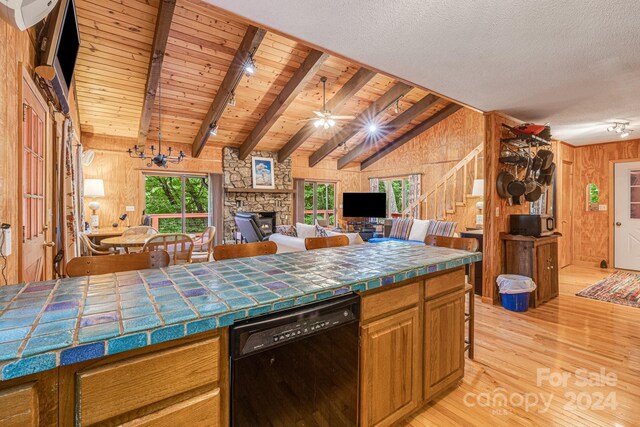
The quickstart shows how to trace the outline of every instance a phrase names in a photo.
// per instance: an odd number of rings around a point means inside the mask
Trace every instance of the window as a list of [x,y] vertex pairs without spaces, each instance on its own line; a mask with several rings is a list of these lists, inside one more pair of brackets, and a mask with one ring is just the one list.
[[378,191],[387,194],[387,217],[397,216],[409,206],[409,177],[399,177],[401,178],[379,179],[378,184]]
[[201,233],[209,224],[209,181],[207,176],[179,175],[145,175],[145,214],[150,215],[152,219],[152,226],[162,233]]
[[304,187],[304,222],[311,225],[315,224],[315,220],[327,221],[327,225],[336,226],[335,188],[336,184],[334,183],[306,181]]

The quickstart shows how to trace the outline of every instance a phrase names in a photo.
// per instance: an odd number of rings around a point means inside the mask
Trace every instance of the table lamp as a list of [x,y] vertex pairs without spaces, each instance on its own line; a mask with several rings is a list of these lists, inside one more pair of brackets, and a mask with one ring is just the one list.
[[475,179],[473,183],[472,196],[476,197],[480,197],[480,200],[476,203],[475,207],[480,212],[476,216],[476,225],[482,226],[483,222],[483,218],[482,211],[484,207],[483,199],[484,193],[484,179]]
[[[95,198],[104,197],[104,184],[102,179],[84,179],[84,197]],[[88,206],[92,211],[91,220],[91,224],[90,222],[92,228],[99,228],[99,218],[96,211],[100,209],[100,204],[96,201],[92,201]]]

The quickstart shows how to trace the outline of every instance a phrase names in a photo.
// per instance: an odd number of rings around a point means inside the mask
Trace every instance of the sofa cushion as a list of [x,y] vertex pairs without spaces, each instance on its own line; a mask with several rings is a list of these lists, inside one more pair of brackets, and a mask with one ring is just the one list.
[[362,240],[362,239],[360,235],[357,233],[343,233],[327,230],[326,229],[327,236],[329,236],[346,235],[349,239],[349,245],[360,244],[366,243]]
[[390,237],[384,238],[385,237],[381,238],[372,238],[368,240],[368,243],[380,243],[390,241],[394,241],[406,243],[416,244],[420,244],[424,245],[425,243],[424,241],[412,240],[408,240],[393,238],[388,238]]
[[279,225],[281,226],[276,226],[276,233],[278,233],[286,236],[297,237],[297,231],[295,226],[291,225]]
[[316,223],[315,228],[315,237],[328,237],[327,230],[323,227]]
[[431,221],[429,220],[424,220],[414,219],[408,239],[409,240],[420,241],[424,241],[427,235],[428,228]]
[[405,219],[394,219],[389,237],[391,238],[395,238],[399,239],[408,240],[412,225],[414,219],[410,218]]
[[454,236],[457,225],[457,222],[433,221],[430,222],[427,232],[427,235],[445,236],[450,237]]
[[303,224],[301,223],[296,223],[297,237],[304,239],[308,237],[316,237],[316,229],[314,225]]

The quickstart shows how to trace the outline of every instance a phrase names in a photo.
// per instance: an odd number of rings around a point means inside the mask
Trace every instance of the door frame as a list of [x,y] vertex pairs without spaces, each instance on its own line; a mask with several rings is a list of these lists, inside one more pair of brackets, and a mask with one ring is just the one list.
[[[575,163],[574,159],[563,159],[560,160],[560,173],[555,175],[557,179],[556,184],[556,192],[557,190],[558,183],[562,190],[565,179],[569,179],[570,194],[566,194],[561,190],[560,192],[561,200],[554,198],[556,202],[558,212],[554,212],[555,217],[561,221],[565,221],[561,214],[562,207],[569,203],[570,215],[572,218],[572,224],[570,233],[561,237],[564,239],[569,239],[567,243],[559,243],[559,250],[563,244],[569,247],[570,253],[568,264],[558,267],[561,269],[574,263],[575,247],[574,243],[575,227],[575,222],[572,217],[575,213],[575,189],[574,187],[575,183],[574,179],[575,171]],[[571,173],[569,177],[565,177],[565,165],[571,165]],[[558,257],[558,264],[562,264],[560,261],[560,254]]]
[[608,209],[609,235],[609,268],[615,268],[615,210],[616,202],[615,195],[616,197],[615,188],[615,165],[619,163],[629,163],[640,162],[640,158],[633,158],[629,159],[625,159],[609,160],[609,191],[612,209]]
[[[44,153],[45,157],[44,166],[44,177],[45,181],[43,190],[45,201],[43,206],[44,212],[44,241],[52,242],[53,232],[52,222],[53,218],[53,188],[55,165],[52,136],[52,114],[48,103],[43,96],[24,63],[19,62],[20,75],[18,113],[20,124],[18,132],[19,138],[19,144],[17,144],[17,158],[22,159],[24,128],[22,124],[24,97],[25,97],[24,84],[25,82],[45,111],[43,127],[44,134]],[[23,282],[24,267],[23,250],[23,236],[22,232],[23,222],[23,165],[21,159],[18,166],[18,193],[19,197],[18,210],[18,226],[15,231],[17,235],[17,261],[18,269],[17,274],[19,282]],[[44,247],[43,272],[44,280],[50,280],[53,276],[53,247]]]

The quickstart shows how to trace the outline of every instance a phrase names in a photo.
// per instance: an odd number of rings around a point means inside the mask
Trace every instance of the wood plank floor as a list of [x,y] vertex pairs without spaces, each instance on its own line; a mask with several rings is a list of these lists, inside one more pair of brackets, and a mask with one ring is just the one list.
[[[570,266],[560,272],[560,296],[536,309],[531,309],[526,313],[512,313],[498,306],[485,305],[476,300],[476,341],[475,360],[467,361],[464,381],[462,385],[404,421],[405,426],[530,426],[547,425],[570,426],[640,426],[640,309],[576,297],[575,293],[605,277],[613,271],[582,267]],[[605,384],[584,386],[585,379],[603,372],[609,376]],[[567,381],[562,385],[561,375],[565,375]],[[553,384],[545,374],[559,382]]]

